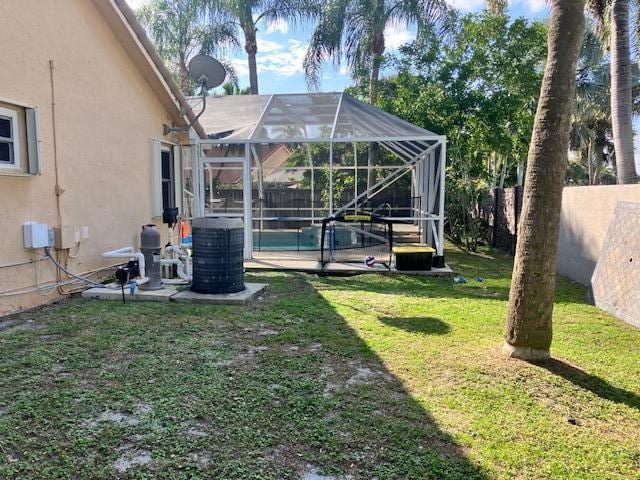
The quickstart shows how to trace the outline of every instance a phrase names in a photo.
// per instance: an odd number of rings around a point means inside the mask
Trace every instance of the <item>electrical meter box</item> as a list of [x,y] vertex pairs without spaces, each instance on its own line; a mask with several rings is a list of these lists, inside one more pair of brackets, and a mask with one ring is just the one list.
[[76,244],[80,242],[80,232],[79,228],[67,225],[64,225],[60,227],[54,227],[54,244],[55,248],[60,249],[68,249],[73,248]]
[[49,228],[46,223],[32,222],[25,222],[23,225],[24,247],[26,249],[36,249],[50,246],[49,232]]

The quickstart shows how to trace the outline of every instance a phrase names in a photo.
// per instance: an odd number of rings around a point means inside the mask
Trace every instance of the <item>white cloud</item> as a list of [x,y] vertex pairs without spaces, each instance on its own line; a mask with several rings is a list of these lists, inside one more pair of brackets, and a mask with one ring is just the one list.
[[247,58],[234,58],[229,60],[239,78],[248,78],[249,74]]
[[408,30],[407,26],[403,24],[397,22],[387,25],[384,32],[385,40],[385,46],[387,49],[394,50],[411,41],[415,38],[415,34]]
[[[258,74],[271,74],[281,77],[291,77],[303,72],[303,62],[307,49],[307,44],[299,40],[293,39],[289,39],[284,43],[261,39],[258,39],[258,50],[256,62],[257,62]],[[231,61],[240,77],[248,77],[248,68],[246,56],[232,59]]]
[[267,40],[258,37],[257,42],[258,53],[259,52],[267,53],[271,52],[275,52],[285,49],[281,43],[275,41]]
[[283,19],[279,19],[268,23],[267,30],[268,33],[272,33],[279,32],[284,34],[288,33],[289,29],[289,25],[287,21]]

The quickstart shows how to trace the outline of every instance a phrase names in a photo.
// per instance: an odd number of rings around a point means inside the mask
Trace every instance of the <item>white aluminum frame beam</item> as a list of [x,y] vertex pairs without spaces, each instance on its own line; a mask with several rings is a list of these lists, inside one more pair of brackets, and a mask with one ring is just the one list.
[[[209,139],[201,141],[203,145],[238,144],[244,144],[248,143],[255,144],[278,143],[286,144],[301,143],[327,143],[333,140],[329,138],[309,138],[298,137],[285,139],[271,138],[267,139],[263,138],[251,139],[229,138]],[[370,136],[356,137],[358,136],[339,138],[334,139],[334,143],[373,142],[387,142],[391,141],[398,142],[406,142],[427,141],[436,142],[440,141],[441,136],[421,136],[417,137],[397,136]]]
[[252,194],[251,171],[251,154],[250,143],[245,143],[245,159],[243,165],[243,204],[244,210],[243,214],[244,222],[244,259],[249,261],[252,257],[253,247],[253,232],[252,209]]

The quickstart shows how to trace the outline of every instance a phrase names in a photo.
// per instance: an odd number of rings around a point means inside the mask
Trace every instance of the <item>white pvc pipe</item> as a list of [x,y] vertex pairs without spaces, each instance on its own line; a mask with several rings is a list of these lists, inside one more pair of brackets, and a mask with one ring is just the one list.
[[184,267],[182,261],[178,259],[161,259],[161,265],[176,265],[177,269],[177,273],[179,278],[186,281],[191,281],[192,277],[188,275],[184,272]]
[[181,246],[179,245],[170,245],[165,248],[166,253],[167,252],[174,252],[182,256],[189,256],[189,255],[188,251]]
[[134,252],[133,247],[124,247],[122,248],[102,253],[102,256],[108,258],[120,258],[137,259],[139,268],[140,277],[146,278],[146,273],[144,255],[140,252]]

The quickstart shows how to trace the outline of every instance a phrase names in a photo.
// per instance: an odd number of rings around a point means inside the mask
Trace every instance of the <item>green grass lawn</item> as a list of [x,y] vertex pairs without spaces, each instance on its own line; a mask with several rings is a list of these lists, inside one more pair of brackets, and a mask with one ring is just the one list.
[[451,279],[398,276],[323,277],[278,273],[248,277],[271,284],[267,296],[243,308],[176,304],[108,303],[78,299],[3,320],[0,335],[0,478],[306,478],[401,479],[544,478],[605,479],[640,478],[640,332],[585,303],[585,288],[563,281],[558,285],[554,324],[553,361],[540,366],[502,358],[501,349],[511,266],[509,257],[493,252],[470,255],[450,249],[446,258],[455,270],[471,281],[454,285]]

